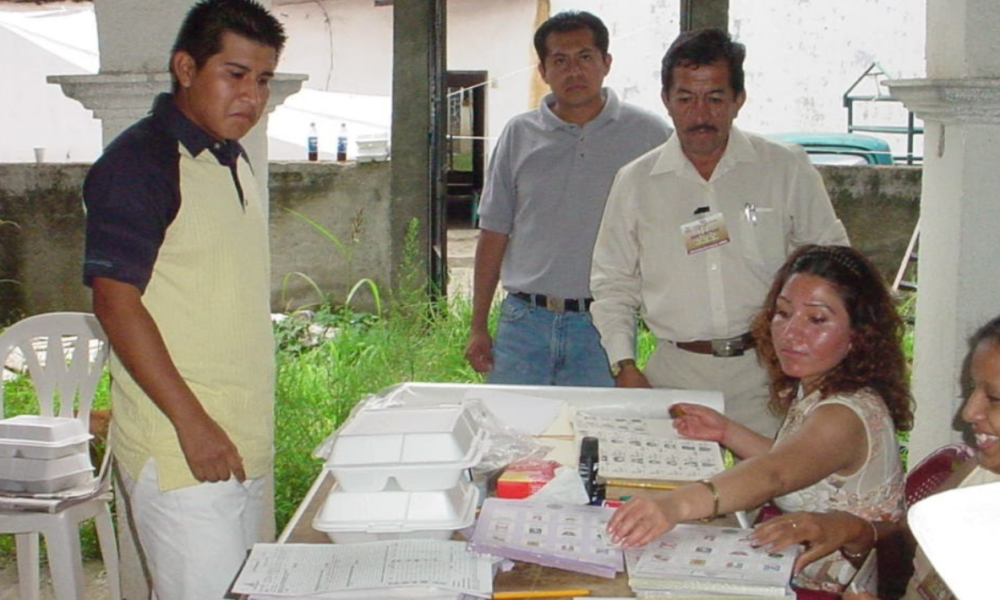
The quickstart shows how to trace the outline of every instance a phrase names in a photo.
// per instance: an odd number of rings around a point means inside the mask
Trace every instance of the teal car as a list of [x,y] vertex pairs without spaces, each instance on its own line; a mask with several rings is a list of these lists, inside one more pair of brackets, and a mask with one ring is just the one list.
[[886,141],[876,137],[858,134],[838,133],[778,133],[767,136],[783,143],[800,145],[804,148],[814,164],[845,165],[890,165],[894,164],[891,148]]

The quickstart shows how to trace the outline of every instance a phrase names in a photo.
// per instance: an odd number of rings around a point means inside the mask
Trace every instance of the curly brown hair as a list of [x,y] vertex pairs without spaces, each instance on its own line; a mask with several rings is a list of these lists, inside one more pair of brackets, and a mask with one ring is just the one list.
[[873,264],[861,252],[846,246],[828,246],[806,245],[791,254],[776,275],[760,312],[754,317],[751,327],[759,359],[769,373],[771,396],[768,407],[776,414],[785,414],[797,393],[800,380],[787,375],[782,371],[773,343],[771,328],[778,297],[792,275],[801,273],[820,277],[832,285],[845,305],[850,319],[851,333],[851,349],[841,363],[823,377],[819,390],[823,398],[840,393],[852,393],[868,387],[879,394],[888,410],[898,431],[908,431],[913,425],[913,402],[908,383],[907,368],[901,342],[905,327],[885,282]]

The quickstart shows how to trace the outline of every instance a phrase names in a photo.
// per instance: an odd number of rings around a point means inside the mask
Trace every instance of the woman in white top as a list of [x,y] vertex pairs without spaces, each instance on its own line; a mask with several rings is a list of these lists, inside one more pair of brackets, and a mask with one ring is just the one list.
[[[903,326],[882,276],[863,255],[847,246],[807,246],[797,249],[778,272],[763,307],[751,326],[760,359],[769,371],[771,382],[770,410],[785,417],[776,439],[768,439],[706,407],[681,403],[671,408],[677,430],[686,437],[718,441],[743,460],[715,477],[671,491],[637,496],[618,509],[608,526],[614,540],[626,547],[643,546],[681,522],[712,517],[737,510],[754,508],[771,499],[784,510],[827,512],[846,511],[868,521],[897,521],[903,513],[903,484],[895,431],[909,429],[912,422],[912,404],[901,345]],[[841,549],[831,548],[796,576],[795,586],[839,593],[856,570],[848,559],[856,549],[849,544]],[[796,522],[788,521],[788,541],[796,541]]]

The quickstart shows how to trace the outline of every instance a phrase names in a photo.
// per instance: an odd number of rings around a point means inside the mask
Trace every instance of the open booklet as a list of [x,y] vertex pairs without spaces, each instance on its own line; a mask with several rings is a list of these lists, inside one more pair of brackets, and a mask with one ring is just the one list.
[[775,599],[795,598],[790,583],[794,561],[800,549],[796,547],[779,552],[769,552],[765,549],[752,547],[748,539],[751,530],[742,528],[682,524],[642,548],[631,550],[625,552],[630,588],[646,597],[699,596],[717,597],[740,596]]
[[720,445],[716,442],[687,439],[679,436],[673,428],[671,419],[662,419],[627,417],[611,417],[578,411],[573,418],[577,445],[584,436],[597,437],[600,458],[599,475],[605,479],[657,480],[683,482],[695,481],[713,476],[725,469]]

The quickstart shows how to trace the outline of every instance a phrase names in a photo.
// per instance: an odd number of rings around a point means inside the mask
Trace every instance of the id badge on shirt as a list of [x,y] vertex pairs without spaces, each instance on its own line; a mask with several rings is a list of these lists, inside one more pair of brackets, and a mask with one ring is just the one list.
[[681,226],[681,232],[684,239],[687,254],[691,255],[729,243],[730,239],[722,212],[716,212],[699,218]]

